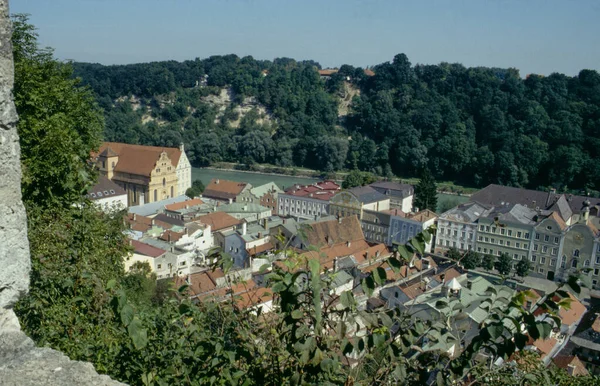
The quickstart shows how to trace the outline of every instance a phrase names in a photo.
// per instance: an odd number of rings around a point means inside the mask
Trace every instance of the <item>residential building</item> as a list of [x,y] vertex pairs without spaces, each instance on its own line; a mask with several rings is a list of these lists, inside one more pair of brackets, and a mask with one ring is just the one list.
[[252,266],[251,257],[268,251],[274,248],[273,244],[270,242],[271,236],[267,230],[258,224],[247,225],[244,221],[241,228],[236,230],[221,231],[215,234],[215,244],[220,247],[223,251],[232,257],[234,262],[234,266],[240,268],[247,268]]
[[468,202],[451,209],[439,216],[436,235],[436,249],[442,253],[446,251],[450,248],[455,248],[461,251],[476,250],[475,244],[477,232],[477,221],[481,216],[486,217],[492,208],[475,202]]
[[592,283],[594,288],[598,288],[598,273],[599,265],[594,264],[596,260],[597,242],[599,232],[592,223],[583,219],[581,221],[568,227],[565,233],[562,247],[560,260],[557,270],[557,278],[565,280],[568,279],[569,275],[581,269],[590,269],[589,274],[592,278]]
[[381,181],[367,185],[385,195],[390,197],[390,207],[400,209],[403,213],[408,213],[412,211],[413,207],[414,187],[408,184],[404,184],[386,181]]
[[554,281],[557,268],[557,265],[561,263],[563,235],[567,227],[566,224],[557,212],[551,212],[551,214],[545,217],[539,216],[538,223],[535,227],[535,232],[531,257],[532,267],[530,275],[547,278]]
[[329,201],[334,195],[340,191],[340,186],[332,181],[322,181],[309,185],[295,185],[278,195],[278,215],[285,217],[294,217],[300,219],[313,219],[328,215],[329,211]]
[[224,232],[237,229],[243,222],[243,220],[236,219],[236,218],[226,213],[222,212],[213,212],[196,218],[195,222],[196,222],[210,226],[212,232]]
[[389,239],[390,231],[391,216],[389,213],[367,210],[363,210],[360,220],[364,235],[366,240],[373,243],[384,243],[387,245],[391,245],[390,238]]
[[152,239],[145,239],[141,241],[131,240],[130,242],[134,249],[133,253],[126,257],[124,264],[126,273],[131,270],[137,262],[148,264],[152,272],[156,274],[158,279],[185,275],[189,273],[189,269],[193,264],[195,254],[187,252],[179,253],[174,253],[171,246],[167,243]]
[[585,365],[586,369],[593,375],[600,375],[600,314],[593,312],[588,312],[583,318],[569,342],[561,354],[577,356]]
[[242,191],[238,197],[236,197],[236,202],[257,204],[262,206],[270,208],[273,214],[277,214],[277,203],[278,195],[283,192],[275,182],[271,182],[246,190]]
[[[405,244],[419,233],[435,224],[435,223],[438,218],[437,214],[430,210],[427,209],[414,213],[405,214],[394,210],[390,211],[390,226],[388,240],[388,245],[392,245],[394,243]],[[425,252],[432,252],[433,238],[425,244]]]
[[197,216],[198,212],[207,213],[212,206],[205,204],[199,197],[194,199],[188,200],[176,203],[170,204],[164,206],[164,214],[170,217],[177,218],[185,222],[193,220]]
[[506,253],[514,259],[513,267],[518,260],[529,258],[532,247],[532,243],[537,216],[536,211],[520,204],[510,204],[495,207],[485,216],[480,217],[477,221],[478,228],[477,230],[476,251],[480,253],[496,256]]
[[216,212],[222,212],[227,213],[232,216],[238,219],[242,219],[248,222],[255,222],[260,220],[269,218],[272,214],[271,212],[271,208],[262,206],[258,204],[236,202],[231,204],[217,206],[215,209]]
[[239,195],[243,192],[252,188],[252,185],[244,182],[229,181],[216,178],[211,180],[202,194],[202,197],[209,198],[218,201],[228,203],[234,202]]
[[176,171],[178,184],[177,189],[179,194],[185,194],[188,189],[192,187],[192,168],[188,158],[187,157],[185,151],[184,145],[185,144],[181,143],[179,148],[182,155],[179,160],[177,164]]
[[[101,146],[97,154],[92,154],[92,158],[98,168],[100,175],[105,176],[123,188],[128,193],[128,206],[140,205],[178,196],[186,192],[180,191],[180,187],[191,186],[191,167],[182,147],[178,148],[145,146],[111,142],[105,142]],[[182,178],[181,185],[179,180],[180,176]]]
[[128,204],[127,199],[127,192],[121,187],[104,176],[99,176],[98,181],[95,185],[88,190],[87,198],[91,201],[101,210],[105,212],[111,212],[121,210],[127,208]]

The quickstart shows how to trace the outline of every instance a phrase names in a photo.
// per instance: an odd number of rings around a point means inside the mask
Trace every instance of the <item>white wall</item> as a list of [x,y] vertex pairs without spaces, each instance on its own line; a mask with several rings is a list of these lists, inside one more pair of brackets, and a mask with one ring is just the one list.
[[106,213],[121,210],[127,208],[127,193],[122,195],[114,196],[105,197],[107,198],[95,199],[93,202],[99,209]]
[[177,184],[178,191],[177,195],[182,195],[192,186],[191,165],[183,149],[176,169],[176,173],[178,181],[178,186]]
[[363,205],[363,209],[368,210],[378,211],[389,210],[390,208],[390,199],[389,198],[383,200]]
[[402,212],[406,213],[410,213],[412,211],[413,203],[413,195],[410,195],[402,200],[401,203],[401,208]]

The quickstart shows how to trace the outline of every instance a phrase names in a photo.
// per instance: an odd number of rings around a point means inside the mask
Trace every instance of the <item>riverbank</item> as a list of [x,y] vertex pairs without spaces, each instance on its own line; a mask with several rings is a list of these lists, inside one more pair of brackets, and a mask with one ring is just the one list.
[[[226,171],[252,173],[266,175],[304,178],[317,180],[328,179],[341,183],[349,172],[335,172],[327,173],[320,171],[306,168],[288,167],[283,167],[267,164],[260,164],[248,165],[224,162],[220,162],[208,167],[202,169],[222,170]],[[456,184],[450,181],[441,181],[437,182],[438,192],[449,195],[469,197],[478,190],[477,188],[467,187]],[[396,182],[417,185],[419,178],[402,178],[391,179]],[[383,175],[377,177],[384,179]]]

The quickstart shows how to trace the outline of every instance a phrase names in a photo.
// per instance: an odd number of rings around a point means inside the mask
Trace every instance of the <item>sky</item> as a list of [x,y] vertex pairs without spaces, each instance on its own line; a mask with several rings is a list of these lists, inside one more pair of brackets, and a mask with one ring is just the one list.
[[10,13],[29,13],[30,22],[38,28],[40,44],[54,48],[56,57],[60,59],[111,64],[121,64],[165,60],[184,60],[233,53],[241,57],[250,55],[257,59],[288,57],[300,60],[315,60],[325,67],[338,67],[343,64],[365,67],[392,60],[395,54],[405,53],[413,64],[461,63],[466,66],[511,67],[519,69],[522,76],[532,73],[547,75],[554,72],[576,75],[582,68],[600,70],[600,0],[386,0],[265,0],[10,0]]

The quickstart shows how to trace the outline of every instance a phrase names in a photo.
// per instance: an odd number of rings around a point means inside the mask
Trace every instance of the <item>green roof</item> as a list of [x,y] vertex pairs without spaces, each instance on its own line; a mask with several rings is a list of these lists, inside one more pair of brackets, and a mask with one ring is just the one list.
[[270,191],[274,191],[273,190],[277,193],[283,193],[283,192],[274,182],[270,182],[250,189],[250,193],[259,198]]

